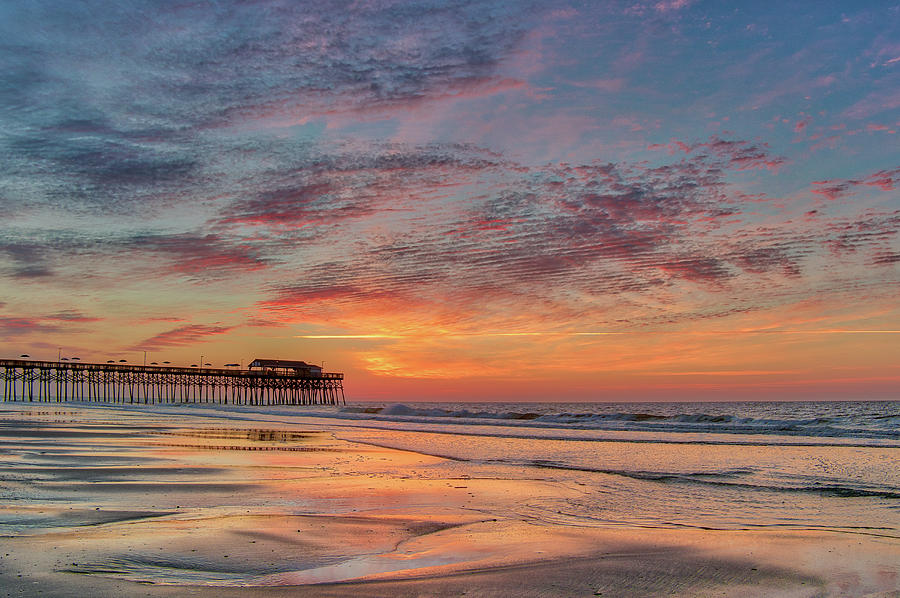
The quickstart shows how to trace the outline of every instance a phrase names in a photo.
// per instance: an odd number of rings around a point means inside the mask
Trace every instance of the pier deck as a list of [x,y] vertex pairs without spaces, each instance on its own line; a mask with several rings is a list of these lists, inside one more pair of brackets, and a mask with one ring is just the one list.
[[54,402],[79,401],[106,403],[170,404],[175,403],[213,403],[243,405],[336,405],[345,403],[342,373],[307,374],[270,370],[153,366],[25,360],[0,360],[0,377],[3,381],[3,401]]

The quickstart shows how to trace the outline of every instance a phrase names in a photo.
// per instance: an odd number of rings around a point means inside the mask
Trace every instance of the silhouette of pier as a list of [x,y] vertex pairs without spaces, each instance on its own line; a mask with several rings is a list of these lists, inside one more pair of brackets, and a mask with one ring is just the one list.
[[3,401],[50,402],[76,401],[104,403],[149,404],[210,403],[241,405],[332,405],[345,404],[342,373],[325,373],[321,368],[300,362],[277,360],[254,360],[248,369],[181,367],[42,361],[17,359],[0,361],[0,377],[3,381]]

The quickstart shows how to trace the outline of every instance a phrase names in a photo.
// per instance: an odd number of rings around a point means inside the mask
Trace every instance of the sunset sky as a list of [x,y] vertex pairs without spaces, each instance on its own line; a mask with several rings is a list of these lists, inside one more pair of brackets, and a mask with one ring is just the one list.
[[686,0],[603,2],[391,2],[38,0],[0,4],[0,358],[78,356],[83,361],[142,360],[223,364],[261,357],[306,360],[346,374],[348,400],[591,400],[897,398],[900,376],[900,5],[892,2],[705,2]]

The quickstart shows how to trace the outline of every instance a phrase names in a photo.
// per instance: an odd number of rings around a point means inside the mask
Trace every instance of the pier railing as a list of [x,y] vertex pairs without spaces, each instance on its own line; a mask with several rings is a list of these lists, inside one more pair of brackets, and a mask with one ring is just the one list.
[[3,382],[3,401],[57,402],[76,401],[111,403],[170,404],[175,403],[213,403],[243,405],[336,405],[345,403],[342,373],[309,374],[269,370],[256,370],[87,363],[21,360],[0,360],[0,378]]

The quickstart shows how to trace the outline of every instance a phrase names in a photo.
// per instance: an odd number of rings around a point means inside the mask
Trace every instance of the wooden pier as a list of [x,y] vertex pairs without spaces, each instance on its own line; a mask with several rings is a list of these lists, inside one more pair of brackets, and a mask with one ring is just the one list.
[[0,360],[0,377],[3,381],[3,401],[52,402],[80,401],[84,402],[146,404],[212,403],[240,405],[334,405],[345,404],[342,373],[326,373],[317,368],[291,370],[283,368],[233,369],[128,365],[20,360]]

